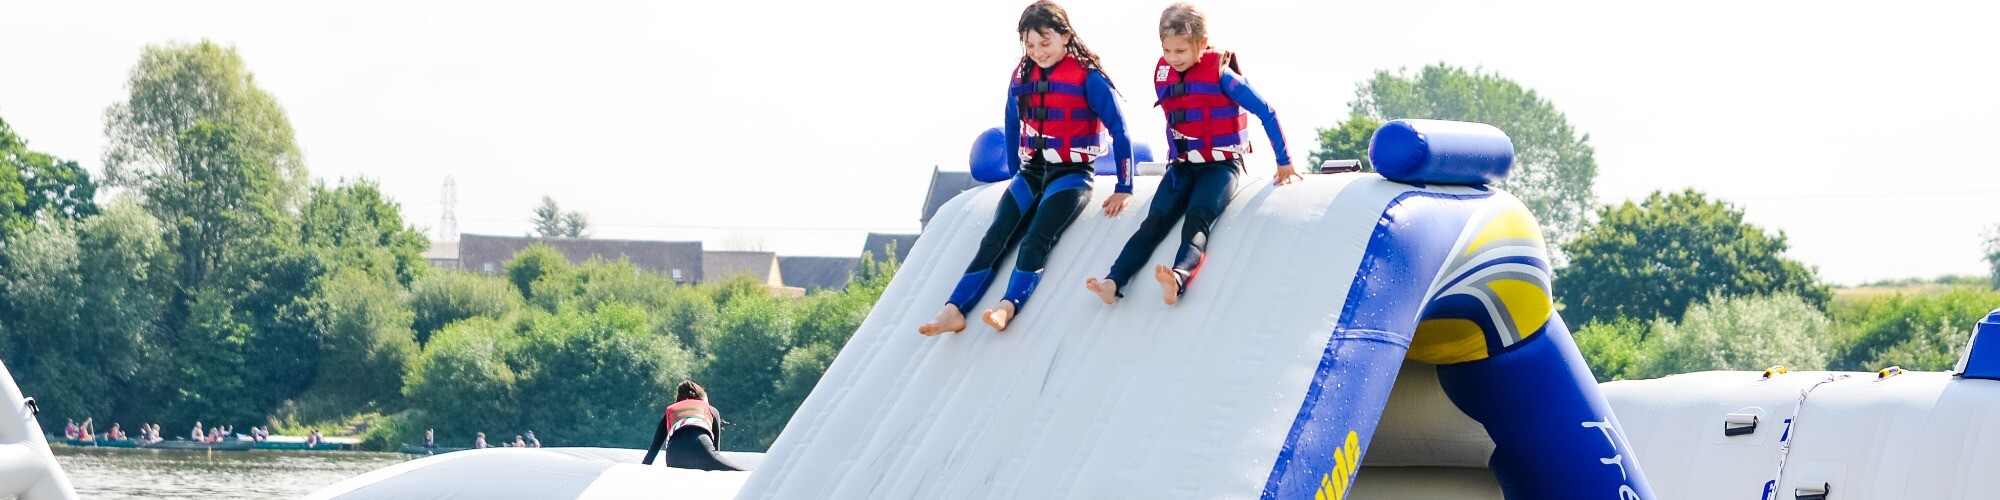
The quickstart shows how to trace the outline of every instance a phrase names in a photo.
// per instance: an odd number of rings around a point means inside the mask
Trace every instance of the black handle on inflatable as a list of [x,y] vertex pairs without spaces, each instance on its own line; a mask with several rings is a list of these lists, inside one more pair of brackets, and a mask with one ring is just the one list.
[[1795,500],[1826,500],[1830,494],[1830,483],[1823,483],[1819,488],[1805,487],[1795,490]]

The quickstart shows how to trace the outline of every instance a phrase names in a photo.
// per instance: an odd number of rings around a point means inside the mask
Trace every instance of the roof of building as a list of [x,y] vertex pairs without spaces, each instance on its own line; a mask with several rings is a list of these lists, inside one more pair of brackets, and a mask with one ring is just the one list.
[[489,262],[495,270],[500,269],[513,255],[537,242],[543,243],[555,249],[573,262],[585,262],[593,258],[609,260],[626,259],[642,270],[665,273],[680,272],[679,280],[685,282],[703,282],[705,263],[701,242],[559,238],[542,238],[463,234],[458,243],[458,252],[461,268],[481,272]]
[[421,258],[428,260],[455,260],[459,258],[459,243],[456,241],[432,241],[430,248],[421,254]]
[[826,257],[810,256],[788,257],[782,256],[778,258],[781,275],[786,286],[808,289],[837,290],[843,289],[851,278],[859,262],[859,257]]
[[902,262],[906,260],[910,250],[920,236],[916,234],[902,234],[868,233],[862,251],[871,253],[877,261],[884,261],[889,254],[889,249],[893,243],[895,257],[897,262]]
[[945,171],[934,167],[933,174],[924,204],[922,215],[920,219],[921,223],[927,226],[930,220],[942,206],[952,198],[960,193],[982,184],[972,177],[970,171]]
[[772,252],[756,251],[708,251],[702,253],[702,273],[705,281],[720,281],[738,274],[745,274],[762,283],[773,285],[782,285],[776,254]]

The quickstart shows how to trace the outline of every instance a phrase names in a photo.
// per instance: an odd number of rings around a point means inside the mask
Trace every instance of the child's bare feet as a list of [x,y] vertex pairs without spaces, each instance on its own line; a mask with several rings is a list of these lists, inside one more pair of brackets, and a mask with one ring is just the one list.
[[1004,331],[1007,327],[1017,309],[1012,302],[1003,299],[996,308],[987,310],[982,317],[985,323],[1000,331]]
[[935,321],[919,326],[919,333],[930,336],[945,332],[960,332],[967,326],[966,319],[956,306],[947,304],[934,320]]
[[1155,278],[1159,281],[1163,294],[1163,301],[1168,305],[1175,305],[1181,293],[1181,283],[1178,274],[1170,267],[1163,265],[1156,265]]
[[1117,298],[1117,284],[1111,280],[1107,279],[1100,280],[1096,278],[1088,278],[1086,282],[1086,287],[1097,295],[1107,305],[1114,304]]

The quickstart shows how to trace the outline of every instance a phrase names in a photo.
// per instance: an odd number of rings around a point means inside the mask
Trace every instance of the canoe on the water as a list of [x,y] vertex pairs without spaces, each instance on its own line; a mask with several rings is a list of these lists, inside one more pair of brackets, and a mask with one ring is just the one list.
[[419,455],[432,455],[467,450],[470,448],[456,447],[442,447],[428,448],[417,445],[405,444],[401,446],[401,453]]
[[138,443],[132,440],[90,440],[64,439],[62,442],[70,446],[81,447],[124,448],[138,448]]
[[140,448],[153,449],[206,450],[217,451],[246,451],[254,448],[254,443],[246,440],[228,441],[209,443],[181,440],[173,440],[139,445]]
[[264,442],[255,442],[254,446],[256,449],[279,450],[308,451],[336,451],[344,449],[343,444],[323,442],[309,447],[304,442],[286,441],[266,441]]

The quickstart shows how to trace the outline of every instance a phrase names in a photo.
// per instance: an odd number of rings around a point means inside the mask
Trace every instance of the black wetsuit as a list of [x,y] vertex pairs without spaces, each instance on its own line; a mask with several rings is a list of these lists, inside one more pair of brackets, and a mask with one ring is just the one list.
[[990,226],[965,274],[947,302],[968,315],[992,282],[1008,249],[1019,243],[1019,253],[1003,300],[1012,302],[1018,314],[1038,283],[1050,252],[1063,232],[1080,216],[1091,196],[1093,168],[1090,163],[1046,163],[1037,152],[1010,182]]
[[1107,277],[1121,288],[1129,284],[1133,276],[1139,273],[1170,229],[1185,216],[1181,242],[1172,266],[1178,275],[1183,293],[1205,257],[1206,245],[1214,223],[1231,201],[1236,187],[1236,178],[1243,170],[1242,160],[1234,160],[1201,163],[1179,162],[1171,164],[1155,194],[1145,219],[1120,252]]
[[702,427],[691,425],[683,426],[669,435],[668,420],[663,417],[641,463],[651,465],[664,448],[667,467],[716,471],[738,471],[749,470],[735,464],[719,452],[719,433]]

